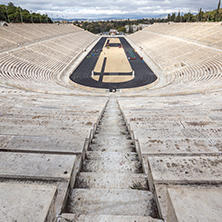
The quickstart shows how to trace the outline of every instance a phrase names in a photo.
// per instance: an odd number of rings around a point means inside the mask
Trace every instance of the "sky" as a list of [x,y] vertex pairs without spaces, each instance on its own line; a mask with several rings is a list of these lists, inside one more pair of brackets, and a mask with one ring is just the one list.
[[[12,2],[17,6],[19,6],[30,11],[45,14],[47,13],[49,17],[53,18],[76,19],[92,19],[115,18],[142,18],[163,17],[169,13],[178,12],[179,10],[184,13],[191,11],[192,13],[196,13],[200,7],[204,10],[216,9],[218,4],[218,0],[49,0],[17,0]],[[9,0],[1,0],[1,4],[8,4]]]

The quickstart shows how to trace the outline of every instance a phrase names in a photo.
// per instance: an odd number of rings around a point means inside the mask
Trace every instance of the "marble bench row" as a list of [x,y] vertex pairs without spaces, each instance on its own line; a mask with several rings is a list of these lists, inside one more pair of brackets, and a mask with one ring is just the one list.
[[[137,45],[142,47],[145,52],[155,61],[162,70],[167,71],[172,71],[184,66],[192,65],[212,57],[219,53],[219,51],[212,47],[207,47],[200,45],[202,44],[196,45],[191,42],[187,41],[182,41],[179,39],[172,38],[169,36],[164,36],[154,33],[150,31],[138,32],[133,35],[128,37],[131,40]],[[142,40],[140,37],[141,34]]]
[[[20,46],[31,44],[36,42],[43,41],[72,33],[79,32],[83,32],[83,30],[79,29],[79,28],[72,25],[64,25],[60,26],[52,24],[49,24],[46,26],[42,24],[35,25],[31,24],[25,24],[21,25],[13,25],[6,27],[1,27],[0,30],[0,34],[1,42],[0,47],[1,51],[3,51],[19,47]],[[6,44],[2,43],[6,42]]]
[[196,94],[183,96],[157,97],[135,97],[118,98],[118,101],[129,130],[135,143],[136,143],[142,159],[144,170],[147,176],[150,189],[154,191],[158,205],[159,211],[162,218],[168,221],[212,221],[220,221],[222,214],[220,207],[221,201],[222,179],[221,135],[221,124],[222,112],[220,103],[221,93],[200,94]]
[[0,221],[55,221],[64,208],[68,197],[69,191],[74,186],[76,175],[80,169],[82,158],[92,138],[107,101],[107,97],[77,96],[68,96],[38,93],[25,91],[2,87],[0,91],[1,104],[0,148],[0,194],[1,198],[0,205],[2,212],[0,216]]

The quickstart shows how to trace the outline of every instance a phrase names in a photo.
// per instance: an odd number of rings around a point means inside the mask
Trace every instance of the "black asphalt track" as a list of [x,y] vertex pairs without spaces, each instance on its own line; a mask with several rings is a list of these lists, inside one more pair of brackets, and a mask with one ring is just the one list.
[[70,76],[70,79],[76,83],[86,86],[97,88],[109,89],[112,90],[114,86],[118,89],[139,87],[153,83],[157,78],[153,72],[144,61],[140,59],[140,57],[134,50],[124,37],[119,38],[122,44],[126,54],[128,58],[133,58],[129,60],[131,66],[135,73],[135,78],[129,81],[120,83],[106,83],[99,81],[94,80],[91,76],[100,54],[103,47],[107,38],[103,36],[100,40],[88,54]]

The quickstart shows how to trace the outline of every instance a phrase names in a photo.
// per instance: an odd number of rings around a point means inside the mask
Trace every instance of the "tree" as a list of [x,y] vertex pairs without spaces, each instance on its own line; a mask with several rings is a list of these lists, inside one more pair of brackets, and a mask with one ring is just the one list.
[[175,21],[176,17],[176,13],[173,13],[171,17],[171,20],[169,21]]
[[219,12],[221,3],[221,0],[219,0],[217,9],[216,10],[215,21],[218,21],[219,16]]
[[6,11],[4,5],[0,5],[0,22],[2,20],[3,21],[7,21]]
[[14,6],[14,5],[11,1],[10,3],[9,1],[8,6]]
[[181,21],[181,17],[180,19],[181,16],[180,13],[180,9],[176,18],[176,22],[180,22]]
[[199,10],[199,13],[197,15],[197,22],[200,21],[202,21],[203,16],[203,12],[201,7]]
[[168,21],[172,21],[170,20],[171,16],[169,13],[167,19]]
[[132,25],[129,25],[129,33],[133,33],[133,30]]
[[189,12],[187,15],[187,19],[185,16],[186,21],[189,22],[191,21],[191,15],[193,15]]
[[126,33],[126,28],[124,27],[121,27],[117,30],[121,33],[123,33],[121,32]]

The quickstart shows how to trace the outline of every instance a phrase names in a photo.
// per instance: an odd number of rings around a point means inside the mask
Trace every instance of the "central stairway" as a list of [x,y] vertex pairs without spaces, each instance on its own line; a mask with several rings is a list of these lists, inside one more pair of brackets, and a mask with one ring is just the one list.
[[65,218],[69,221],[130,221],[134,222],[153,221],[163,221],[157,219],[157,211],[152,192],[148,191],[147,180],[147,176],[142,171],[142,167],[130,136],[128,132],[121,114],[115,95],[111,95],[108,103],[94,137],[86,153],[86,157],[83,163],[81,171],[77,177],[74,189],[72,190],[68,200],[67,209],[67,213]]

